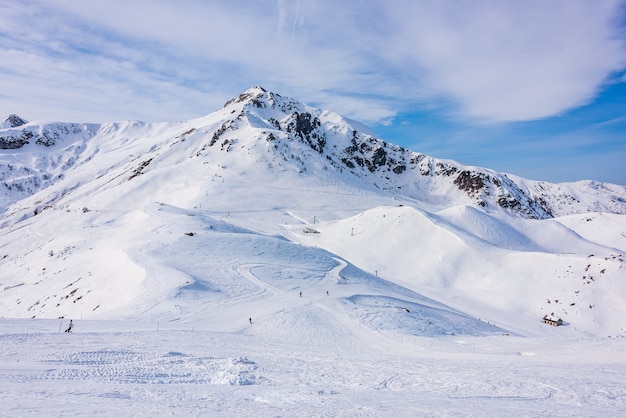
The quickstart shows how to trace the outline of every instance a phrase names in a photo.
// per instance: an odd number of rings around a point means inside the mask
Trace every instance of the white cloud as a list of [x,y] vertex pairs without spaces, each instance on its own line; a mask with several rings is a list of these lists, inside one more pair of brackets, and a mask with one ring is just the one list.
[[[255,83],[346,114],[352,118],[373,122],[387,121],[397,112],[438,103],[460,118],[484,121],[526,120],[552,116],[590,101],[612,73],[626,66],[626,48],[617,17],[623,18],[623,2],[610,0],[596,2],[571,0],[509,2],[495,1],[369,1],[333,2],[329,0],[265,1],[198,1],[115,0],[82,2],[54,0],[45,3],[14,0],[0,4],[0,67],[2,71],[0,110],[14,113],[16,104],[25,107],[54,102],[51,113],[60,112],[66,97],[67,115],[73,106],[103,118],[161,120],[188,118],[210,112],[226,100]],[[28,118],[41,116],[24,114]]]
[[[495,121],[526,120],[551,116],[588,102],[608,76],[626,66],[626,47],[619,35],[616,17],[623,17],[623,3],[618,1],[589,2],[585,1],[535,1],[513,2],[484,1],[480,2],[426,2],[408,3],[405,10],[389,9],[390,19],[402,26],[396,33],[394,55],[389,56],[389,60],[402,60],[424,70],[426,81],[435,91],[446,95],[459,104],[461,113],[465,116]],[[414,18],[410,21],[402,17],[408,15]]]

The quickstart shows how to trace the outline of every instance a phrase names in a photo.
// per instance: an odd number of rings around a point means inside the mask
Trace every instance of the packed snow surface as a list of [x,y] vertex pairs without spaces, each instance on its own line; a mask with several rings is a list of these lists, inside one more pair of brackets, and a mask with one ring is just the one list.
[[[332,306],[346,303],[325,295],[291,295],[295,302],[270,315],[254,317],[251,325],[245,315],[223,316],[231,331],[211,330],[211,316],[187,322],[178,317],[136,321],[76,321],[73,333],[62,333],[69,321],[53,320],[1,320],[0,395],[3,416],[181,416],[338,417],[423,416],[474,417],[497,416],[622,416],[626,408],[626,392],[624,388],[626,341],[622,338],[563,339],[559,336],[532,338],[494,334],[490,336],[442,335],[435,337],[401,337],[372,327],[372,321],[381,321],[390,327],[401,320],[389,311],[385,319],[374,320],[363,307],[339,312]],[[390,311],[394,300],[380,297],[366,301],[384,310]],[[409,321],[416,322],[420,312]]]

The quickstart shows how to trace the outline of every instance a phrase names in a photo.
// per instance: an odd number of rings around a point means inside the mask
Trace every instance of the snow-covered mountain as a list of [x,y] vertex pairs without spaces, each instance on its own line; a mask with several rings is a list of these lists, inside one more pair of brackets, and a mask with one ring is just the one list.
[[[199,119],[169,123],[118,122],[105,124],[41,123],[10,116],[0,130],[0,260],[0,306],[5,317],[124,317],[136,315],[210,315],[219,318],[223,309],[253,308],[261,315],[275,318],[278,307],[291,293],[331,291],[342,302],[333,309],[358,311],[357,320],[390,332],[429,335],[444,333],[486,333],[485,322],[522,335],[552,332],[539,320],[546,314],[566,321],[565,333],[611,334],[625,332],[626,275],[623,264],[626,247],[626,187],[591,181],[559,184],[535,181],[427,156],[386,142],[359,123],[256,87],[227,102],[222,109]],[[418,314],[409,328],[394,319],[397,311],[380,308],[400,305]],[[367,312],[382,314],[372,323]]]
[[132,125],[146,143],[164,129],[169,129],[181,139],[202,137],[202,148],[195,151],[199,154],[209,151],[238,152],[256,147],[256,142],[267,142],[265,151],[271,154],[263,159],[269,164],[276,164],[276,158],[281,166],[303,171],[319,168],[346,173],[361,179],[367,184],[396,195],[440,208],[461,204],[474,205],[488,210],[501,209],[528,218],[541,219],[586,212],[626,213],[626,187],[592,181],[558,184],[528,180],[483,168],[466,166],[452,161],[438,159],[391,144],[379,138],[363,125],[346,119],[332,112],[319,110],[256,86],[226,103],[223,109],[204,118],[185,123],[192,127],[183,133],[176,129],[180,124],[147,125],[138,122],[98,125],[58,123],[29,124],[17,115],[10,115],[3,124],[0,133],[0,149],[19,149],[19,152],[4,155],[1,173],[5,206],[50,184],[74,164],[87,142],[113,140]]

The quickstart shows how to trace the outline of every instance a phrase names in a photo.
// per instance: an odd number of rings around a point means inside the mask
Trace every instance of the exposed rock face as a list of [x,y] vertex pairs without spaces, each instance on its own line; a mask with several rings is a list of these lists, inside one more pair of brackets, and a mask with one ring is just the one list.
[[[553,216],[545,201],[530,196],[525,192],[514,182],[504,175],[500,174],[498,176],[467,170],[462,170],[453,182],[458,188],[477,200],[478,205],[483,207],[487,206],[490,200],[495,200],[495,203],[500,207],[519,214],[529,218],[543,219],[548,218]],[[493,199],[488,198],[494,195]]]
[[12,128],[21,126],[27,124],[28,122],[24,119],[15,114],[10,114],[6,119],[2,125],[0,127],[5,128]]
[[29,141],[33,136],[32,132],[23,131],[20,135],[14,135],[10,134],[2,136],[0,136],[0,149],[18,149],[25,145],[29,143]]
[[[34,134],[31,132],[24,130],[18,133],[14,131],[0,136],[0,149],[18,149],[27,144]],[[17,115],[11,113],[0,126],[0,129],[16,128],[29,123]]]
[[482,190],[485,186],[485,182],[483,180],[484,175],[477,173],[472,172],[468,170],[463,170],[456,178],[453,183],[458,186],[460,190],[466,191],[469,195],[475,194]]
[[347,167],[351,169],[358,167],[366,168],[371,174],[379,170],[391,171],[396,174],[401,174],[407,169],[406,158],[406,152],[403,148],[392,145],[366,134],[353,130],[350,145],[344,148],[341,154],[340,161]]
[[81,132],[85,129],[85,125],[75,124],[69,124],[53,124],[45,126],[32,126],[24,127],[20,130],[14,129],[8,129],[0,130],[0,149],[18,149],[28,144],[32,141],[37,145],[48,147],[53,146],[59,139],[69,135],[73,135]]
[[286,123],[281,125],[286,132],[292,133],[302,141],[308,143],[311,148],[320,153],[322,153],[326,144],[326,134],[320,129],[321,123],[319,119],[306,112],[302,113],[294,112]]

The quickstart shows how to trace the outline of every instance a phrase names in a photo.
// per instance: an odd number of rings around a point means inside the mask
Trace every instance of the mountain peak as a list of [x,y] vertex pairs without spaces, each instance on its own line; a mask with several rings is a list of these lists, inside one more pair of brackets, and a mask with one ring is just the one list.
[[7,116],[7,117],[0,127],[3,128],[11,128],[18,127],[24,125],[28,123],[29,122],[15,114],[11,114]]
[[259,85],[254,86],[248,89],[242,93],[237,97],[232,99],[225,103],[224,108],[232,104],[238,103],[247,102],[258,100],[268,91]]
[[256,85],[246,90],[244,93],[250,92],[251,93],[267,92],[267,90],[263,88],[263,87],[259,85]]

